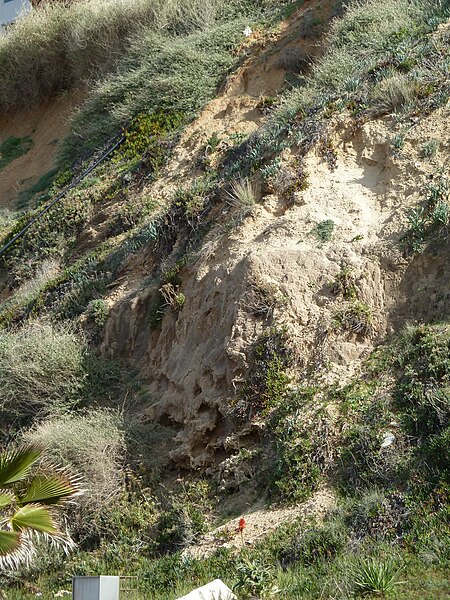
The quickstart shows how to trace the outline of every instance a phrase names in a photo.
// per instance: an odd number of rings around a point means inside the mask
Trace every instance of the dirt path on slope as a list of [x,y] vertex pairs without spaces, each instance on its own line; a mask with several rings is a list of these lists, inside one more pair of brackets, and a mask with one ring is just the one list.
[[238,530],[239,518],[230,521],[224,525],[215,529],[207,534],[195,545],[185,550],[184,555],[200,559],[206,558],[220,548],[240,549],[242,545],[249,546],[255,545],[264,537],[285,523],[291,523],[297,519],[323,518],[326,512],[335,505],[336,500],[334,494],[327,488],[321,488],[309,500],[295,506],[275,509],[255,507],[242,515],[245,519],[246,525],[242,539]]

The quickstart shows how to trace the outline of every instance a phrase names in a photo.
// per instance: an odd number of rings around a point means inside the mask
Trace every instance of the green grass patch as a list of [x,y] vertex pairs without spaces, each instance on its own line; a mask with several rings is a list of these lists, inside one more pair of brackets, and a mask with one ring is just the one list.
[[33,147],[33,141],[30,136],[20,137],[12,136],[0,143],[0,171],[14,160],[27,153]]
[[155,33],[151,28],[143,31],[130,45],[129,49],[120,62],[116,73],[98,83],[74,118],[72,126],[73,132],[63,144],[61,160],[71,162],[81,155],[88,155],[95,149],[102,146],[108,139],[142,112],[162,114],[173,113],[190,118],[209,100],[213,97],[224,75],[236,61],[230,52],[242,38],[246,20],[238,19],[228,23],[212,25],[207,31],[176,37]]

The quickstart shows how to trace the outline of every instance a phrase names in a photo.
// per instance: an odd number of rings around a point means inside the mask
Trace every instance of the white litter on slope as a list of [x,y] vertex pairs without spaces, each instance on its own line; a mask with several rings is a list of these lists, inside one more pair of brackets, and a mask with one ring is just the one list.
[[236,596],[231,591],[219,578],[201,587],[178,599],[179,600],[236,600]]

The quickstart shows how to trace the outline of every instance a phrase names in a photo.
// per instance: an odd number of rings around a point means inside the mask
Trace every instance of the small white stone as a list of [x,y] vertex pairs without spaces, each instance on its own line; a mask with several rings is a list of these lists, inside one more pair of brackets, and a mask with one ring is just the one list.
[[248,25],[244,30],[244,32],[243,32],[246,37],[248,37],[252,35],[252,30]]
[[385,448],[391,446],[395,439],[395,437],[391,432],[387,432],[384,437],[381,446],[381,448]]

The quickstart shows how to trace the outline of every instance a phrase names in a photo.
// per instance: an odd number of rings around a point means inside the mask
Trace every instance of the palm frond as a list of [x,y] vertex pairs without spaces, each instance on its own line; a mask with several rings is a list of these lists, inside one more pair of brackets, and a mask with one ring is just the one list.
[[15,494],[12,491],[8,490],[0,490],[0,509],[2,509],[9,506],[15,502],[16,500]]
[[27,487],[25,495],[21,496],[18,501],[20,505],[24,505],[32,503],[39,503],[47,505],[60,504],[81,493],[80,477],[76,475],[72,475],[64,470],[59,470],[59,472],[50,474],[41,474],[34,477]]
[[43,539],[61,548],[67,553],[76,546],[68,533],[61,531],[56,520],[58,506],[73,497],[82,493],[80,476],[70,474],[69,470],[59,468],[44,461],[39,462],[37,473],[31,476],[31,469],[41,457],[42,451],[39,446],[30,445],[0,452],[0,545],[0,569],[18,570],[22,564],[29,564],[36,552],[35,539]]
[[10,521],[13,531],[20,532],[28,529],[52,536],[54,535],[58,535],[59,532],[53,519],[51,512],[48,507],[37,505],[29,504],[18,509],[11,518]]
[[11,450],[7,450],[0,453],[0,486],[8,486],[23,480],[29,473],[32,466],[39,458],[42,452],[40,448],[32,445],[27,445]]

